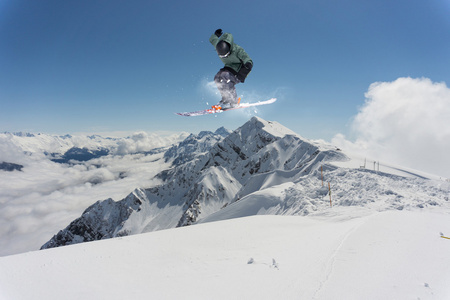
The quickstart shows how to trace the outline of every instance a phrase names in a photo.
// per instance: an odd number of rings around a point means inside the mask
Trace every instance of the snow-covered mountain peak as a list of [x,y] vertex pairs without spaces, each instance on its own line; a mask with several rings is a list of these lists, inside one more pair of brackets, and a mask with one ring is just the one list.
[[215,134],[220,135],[224,137],[228,136],[228,135],[233,132],[232,131],[228,129],[226,129],[225,127],[221,127],[217,129],[214,133]]
[[243,135],[252,136],[252,132],[256,131],[263,130],[272,136],[281,138],[287,135],[291,135],[298,136],[296,133],[275,121],[267,121],[259,117],[254,116],[246,123],[239,129]]
[[[172,168],[162,172],[156,177],[162,181],[161,185],[148,189],[138,189],[126,198],[118,202],[116,210],[129,206],[130,199],[138,205],[127,210],[130,214],[119,222],[114,222],[115,226],[103,229],[101,237],[112,237],[121,234],[133,234],[192,224],[218,211],[248,194],[256,191],[255,187],[267,189],[272,186],[286,182],[314,172],[322,164],[332,161],[346,159],[345,155],[335,150],[321,151],[318,147],[279,124],[254,117],[230,134],[222,127],[215,132],[203,131],[196,135],[192,133],[183,141],[167,150],[164,156],[166,162],[171,162]],[[57,240],[64,235],[64,242],[68,244],[71,236],[78,236],[73,242],[80,242],[79,235],[65,231],[86,231],[86,229],[72,226],[67,228],[54,237],[47,245],[52,247],[58,244]],[[112,214],[109,210],[98,209],[97,219],[102,219]],[[90,222],[91,216],[86,216],[90,221],[83,221],[83,214],[79,221],[75,221],[70,224],[85,224]],[[123,216],[125,213],[118,211],[117,215]]]
[[190,134],[188,137],[178,144],[173,146],[167,150],[164,156],[166,162],[171,161],[173,165],[180,165],[192,160],[199,154],[208,152],[215,144],[222,140],[232,132],[222,127],[213,132],[209,131],[202,131],[198,134]]

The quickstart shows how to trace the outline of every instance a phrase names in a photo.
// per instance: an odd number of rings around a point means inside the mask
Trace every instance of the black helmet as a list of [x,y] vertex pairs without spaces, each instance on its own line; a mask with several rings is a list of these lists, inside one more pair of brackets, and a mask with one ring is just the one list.
[[219,57],[223,58],[227,57],[230,53],[231,47],[230,49],[230,44],[222,40],[223,41],[219,41],[216,46],[216,50],[219,56]]

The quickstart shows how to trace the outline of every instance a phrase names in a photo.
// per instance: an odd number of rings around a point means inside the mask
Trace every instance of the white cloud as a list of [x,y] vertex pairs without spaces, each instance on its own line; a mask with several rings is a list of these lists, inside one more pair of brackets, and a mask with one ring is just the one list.
[[392,82],[378,82],[371,84],[365,96],[366,102],[355,117],[352,124],[352,132],[355,138],[353,142],[346,139],[341,133],[333,138],[332,143],[344,149],[365,154],[371,158],[404,166],[450,178],[450,156],[448,151],[450,147],[450,90],[445,83],[435,83],[426,78],[415,79],[411,78],[399,78]]
[[[89,206],[98,200],[112,198],[117,201],[123,198],[138,187],[148,188],[160,182],[153,177],[168,166],[162,158],[163,154],[147,155],[135,152],[150,150],[159,147],[167,146],[178,141],[187,135],[186,133],[176,134],[170,133],[160,134],[140,132],[134,134],[129,138],[123,138],[116,141],[98,138],[94,140],[81,136],[76,136],[66,140],[46,135],[31,137],[16,137],[9,134],[0,134],[0,160],[24,165],[23,170],[10,172],[0,171],[0,256],[35,250],[75,219]],[[62,151],[75,145],[79,147],[106,147],[118,150],[122,155],[110,155],[91,160],[82,164],[71,166],[55,163],[49,160],[42,152]],[[32,152],[24,155],[24,150]]]
[[85,209],[96,201],[111,198],[117,201],[123,198],[138,187],[151,187],[159,182],[153,177],[159,172],[168,167],[161,158],[163,154],[150,155],[134,154],[123,156],[107,156],[71,167],[51,162],[47,159],[38,160],[29,162],[22,172],[17,171],[11,172],[0,171],[0,256],[35,250],[39,249],[42,245],[61,229],[67,226],[71,221],[80,216]]
[[177,141],[181,140],[181,137],[185,137],[188,135],[186,133],[178,134],[174,134],[169,136],[163,137],[155,133],[137,132],[127,139],[123,139],[119,141],[116,153],[121,155],[130,154],[141,152],[149,151],[156,148],[169,146]]
[[12,142],[11,141],[11,137],[9,136],[3,135],[5,136],[0,136],[0,162],[21,163],[28,161],[28,155],[25,154],[23,150]]

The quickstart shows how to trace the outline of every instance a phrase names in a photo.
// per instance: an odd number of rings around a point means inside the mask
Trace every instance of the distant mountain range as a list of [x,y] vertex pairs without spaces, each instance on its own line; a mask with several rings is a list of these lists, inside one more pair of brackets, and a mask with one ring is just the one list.
[[[58,163],[71,164],[82,162],[108,155],[122,155],[139,153],[148,154],[160,153],[173,145],[186,138],[189,134],[185,133],[174,134],[170,136],[162,136],[155,134],[142,132],[133,134],[127,137],[114,138],[95,135],[86,136],[82,135],[63,135],[61,136],[37,133],[15,132],[13,133],[5,132],[0,134],[0,143],[9,147],[10,151],[22,152],[26,154],[41,153],[53,161]],[[19,161],[5,161],[5,163],[20,163]],[[16,155],[15,159],[19,159]]]
[[197,135],[190,134],[184,141],[165,150],[164,159],[173,166],[157,175],[163,184],[147,189],[139,187],[125,198],[116,202],[111,199],[96,202],[85,210],[82,215],[52,237],[41,249],[49,248],[194,224],[259,214],[306,215],[320,212],[329,207],[332,193],[334,206],[355,206],[378,210],[395,209],[417,209],[442,205],[449,199],[445,192],[426,184],[426,180],[420,176],[402,176],[359,168],[344,167],[352,158],[333,146],[304,139],[280,124],[255,117],[233,132],[221,128],[214,132],[201,132]]
[[81,136],[65,135],[61,136],[38,133],[37,134],[24,132],[15,132],[13,133],[5,132],[0,134],[0,142],[7,142],[18,147],[23,151],[32,153],[39,151],[50,155],[53,154],[63,154],[72,148],[83,148],[91,150],[96,150],[102,148],[107,148],[111,150],[115,147],[120,140],[127,139],[125,138],[104,138],[97,135],[85,136]]

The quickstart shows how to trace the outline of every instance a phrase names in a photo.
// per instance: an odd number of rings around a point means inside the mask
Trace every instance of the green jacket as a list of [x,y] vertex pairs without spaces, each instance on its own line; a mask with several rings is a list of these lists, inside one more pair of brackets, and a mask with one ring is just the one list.
[[220,58],[224,64],[226,69],[231,69],[239,77],[240,73],[245,73],[244,78],[240,78],[243,83],[248,73],[246,72],[240,72],[243,67],[244,63],[250,62],[253,66],[253,62],[249,56],[242,47],[234,43],[232,34],[228,33],[224,33],[220,38],[213,34],[211,36],[209,40],[214,47],[214,49],[219,41],[223,40],[229,44],[231,48],[231,52],[229,56],[225,58]]

